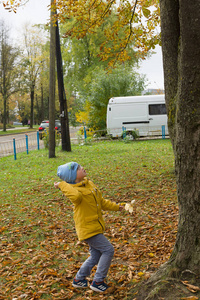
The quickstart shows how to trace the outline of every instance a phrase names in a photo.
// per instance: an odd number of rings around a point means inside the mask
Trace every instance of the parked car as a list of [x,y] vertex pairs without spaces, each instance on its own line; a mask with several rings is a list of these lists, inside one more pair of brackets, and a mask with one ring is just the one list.
[[[43,133],[44,135],[45,129],[47,129],[49,126],[49,120],[45,120],[43,121],[42,121],[40,125],[38,131],[39,129],[39,136],[41,140],[43,137]],[[59,120],[55,120],[55,130],[57,130],[60,134],[61,132],[61,124]]]
[[61,122],[59,120],[55,120],[55,130],[57,130],[60,134],[61,132]]
[[13,124],[14,126],[21,125],[23,124],[20,122],[13,122]]

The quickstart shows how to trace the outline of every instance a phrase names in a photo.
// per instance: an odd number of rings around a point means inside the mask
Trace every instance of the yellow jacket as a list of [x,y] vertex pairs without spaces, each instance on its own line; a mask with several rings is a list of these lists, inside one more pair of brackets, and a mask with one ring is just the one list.
[[75,184],[69,184],[64,181],[60,182],[59,188],[63,193],[74,205],[74,218],[76,230],[78,237],[80,241],[84,240],[100,233],[103,233],[105,229],[105,223],[102,214],[102,210],[118,211],[120,206],[115,203],[116,202],[112,202],[103,198],[101,193],[97,187],[91,181],[84,177],[84,180],[79,183]]

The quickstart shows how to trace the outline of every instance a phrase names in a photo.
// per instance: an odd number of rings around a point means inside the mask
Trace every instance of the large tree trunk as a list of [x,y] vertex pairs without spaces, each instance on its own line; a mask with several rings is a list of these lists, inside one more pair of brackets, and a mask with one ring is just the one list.
[[200,52],[200,35],[199,31],[200,25],[200,1],[193,1],[188,4],[187,0],[176,1],[172,0],[160,0],[161,8],[162,40],[164,63],[166,99],[168,109],[170,132],[174,149],[177,184],[177,189],[179,208],[179,223],[176,244],[170,260],[180,271],[188,269],[199,275],[200,269],[200,187]]
[[173,146],[176,135],[175,117],[176,113],[176,101],[178,86],[178,52],[180,32],[179,19],[179,0],[167,1],[160,0],[161,12],[161,23],[162,29],[161,34],[162,40],[163,62],[164,69],[165,89],[165,97],[168,116],[168,124],[170,136]]
[[[159,297],[164,295],[159,291],[168,290],[168,295],[163,299],[183,299],[172,295],[179,281],[179,290],[181,290],[183,285],[180,279],[189,280],[188,274],[193,276],[193,284],[199,285],[200,267],[200,30],[200,1],[174,0],[160,0],[161,16],[161,28],[163,57],[165,92],[166,102],[168,117],[169,132],[174,151],[178,201],[179,209],[179,218],[176,242],[170,258],[149,280],[142,288],[139,293],[137,299],[160,299]],[[172,286],[172,278],[176,278],[173,289],[169,290]]]

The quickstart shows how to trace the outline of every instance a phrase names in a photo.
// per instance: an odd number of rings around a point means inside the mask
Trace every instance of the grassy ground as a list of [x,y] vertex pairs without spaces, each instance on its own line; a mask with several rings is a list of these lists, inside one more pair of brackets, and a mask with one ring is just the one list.
[[[33,151],[28,154],[22,153],[17,155],[17,159],[15,162],[12,156],[0,159],[1,172],[0,177],[0,206],[1,210],[0,235],[0,299],[60,299],[128,299],[131,293],[131,289],[143,279],[148,278],[153,271],[169,258],[176,237],[177,213],[176,186],[175,184],[173,154],[171,144],[169,140],[152,140],[127,143],[120,141],[109,141],[94,143],[90,146],[83,146],[73,145],[71,153],[62,152],[57,148],[56,158],[49,159],[47,150]],[[71,282],[81,264],[88,255],[88,247],[84,244],[78,244],[73,221],[72,206],[70,202],[64,198],[59,190],[54,189],[53,184],[57,179],[56,172],[59,165],[72,160],[78,162],[86,168],[89,178],[97,184],[105,197],[117,202],[128,203],[135,199],[135,210],[132,215],[125,211],[108,213],[104,215],[107,226],[105,234],[111,241],[115,248],[115,255],[108,276],[107,282],[111,284],[111,294],[105,295],[98,295],[89,289],[78,291],[71,286]]]
[[37,131],[39,127],[39,125],[34,125],[32,130],[31,128],[30,130],[29,126],[23,126],[19,125],[18,127],[17,125],[17,128],[13,126],[11,127],[9,126],[6,131],[3,131],[3,127],[1,125],[0,128],[0,136],[3,135],[13,134],[22,133],[26,132]]

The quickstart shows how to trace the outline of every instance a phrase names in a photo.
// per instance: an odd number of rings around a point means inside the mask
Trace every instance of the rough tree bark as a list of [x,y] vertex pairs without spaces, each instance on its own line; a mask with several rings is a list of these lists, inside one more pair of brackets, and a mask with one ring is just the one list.
[[166,96],[166,101],[168,110],[170,133],[172,140],[175,158],[175,166],[177,182],[177,189],[179,208],[179,221],[177,238],[174,250],[170,260],[181,272],[187,269],[199,274],[200,270],[200,168],[200,52],[200,34],[199,30],[200,26],[200,1],[195,1],[189,2],[186,0],[161,0],[161,17],[162,41],[164,64],[164,72]]
[[[146,292],[140,293],[136,299],[158,299],[155,292],[155,285],[159,291],[157,284],[162,282],[162,290],[164,279],[166,283],[165,290],[169,289],[169,279],[177,282],[179,279],[183,278],[183,274],[193,275],[193,284],[200,285],[200,177],[200,1],[174,0],[160,0],[161,16],[161,29],[164,73],[165,93],[170,136],[173,147],[175,159],[175,167],[177,186],[177,193],[179,209],[179,221],[176,242],[169,261],[162,266],[150,279],[146,284],[145,288]],[[169,295],[166,299],[182,299]]]

